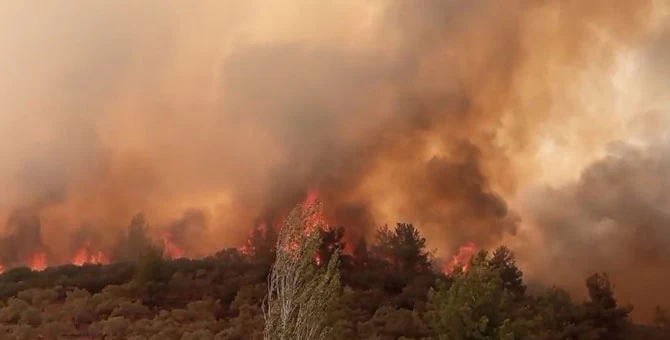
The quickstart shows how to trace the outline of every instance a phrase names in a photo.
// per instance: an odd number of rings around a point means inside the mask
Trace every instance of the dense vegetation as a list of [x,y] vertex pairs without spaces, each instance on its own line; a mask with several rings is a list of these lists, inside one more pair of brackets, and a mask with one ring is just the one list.
[[[342,284],[333,310],[328,316],[333,339],[376,339],[539,339],[543,340],[576,339],[592,340],[641,339],[670,339],[670,325],[665,311],[659,308],[654,326],[633,326],[629,320],[630,307],[617,305],[610,279],[604,274],[595,274],[584,281],[590,295],[588,301],[576,302],[562,289],[552,288],[541,294],[528,294],[521,271],[516,266],[512,252],[503,246],[490,253],[483,251],[474,256],[465,271],[458,266],[450,276],[434,270],[423,238],[412,225],[400,224],[393,228],[381,228],[372,244],[359,243],[351,255],[342,255],[339,264]],[[109,265],[64,266],[37,272],[24,268],[14,268],[0,276],[0,339],[43,339],[222,340],[263,339],[264,321],[261,304],[267,293],[267,280],[275,255],[276,234],[255,230],[244,252],[230,248],[202,260],[164,260],[159,249],[146,244],[134,261]],[[320,263],[329,263],[330,257],[344,248],[341,227],[322,231],[317,257]]]

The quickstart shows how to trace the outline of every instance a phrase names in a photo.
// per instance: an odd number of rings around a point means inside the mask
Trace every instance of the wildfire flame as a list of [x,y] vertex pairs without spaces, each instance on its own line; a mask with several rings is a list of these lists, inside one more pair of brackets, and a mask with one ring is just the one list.
[[314,205],[320,196],[318,190],[312,189],[314,190],[309,190],[305,199],[302,204],[304,208],[308,208]]
[[[309,214],[305,224],[305,227],[304,231],[306,235],[312,232],[314,228],[322,228],[326,225],[325,220],[321,207],[316,207],[318,209]],[[313,208],[319,198],[319,193],[315,190],[310,190],[303,204],[303,210],[307,212]],[[316,264],[319,266],[323,263],[323,260],[317,252],[314,259]]]
[[[325,226],[325,220],[320,206],[317,210],[309,214],[305,224],[305,233],[307,234],[311,233],[312,229],[316,227],[321,227]],[[307,196],[302,205],[304,211],[308,211],[316,204],[320,194],[316,190],[312,190],[308,192]]]
[[[253,240],[256,232],[261,232],[265,237],[268,232],[268,226],[266,223],[262,223],[254,230],[249,233],[247,239],[247,243],[244,245],[237,248],[240,253],[244,255],[250,255],[254,253],[255,249],[255,245],[253,244]],[[280,221],[278,226],[275,228],[280,228],[280,227],[283,222],[284,221]]]
[[451,261],[445,266],[443,271],[448,274],[452,273],[456,267],[459,263],[462,267],[463,271],[467,271],[469,264],[470,260],[477,250],[476,243],[470,242],[461,246],[458,251],[453,257]]
[[110,261],[104,253],[100,251],[91,251],[90,244],[88,244],[78,250],[73,259],[72,264],[76,265],[81,266],[85,264],[108,264]]
[[250,246],[246,245],[242,246],[237,248],[240,254],[247,256],[251,255],[252,252]]
[[[315,190],[310,190],[300,205],[305,213],[304,228],[304,232],[306,235],[314,231],[314,228],[322,228],[327,225],[319,201],[319,192]],[[107,264],[111,262],[105,253],[101,251],[94,250],[89,241],[75,253],[71,261],[72,264],[79,266],[86,264]],[[459,247],[458,251],[452,258],[443,268],[443,273],[452,274],[457,265],[461,265],[464,271],[467,271],[470,260],[477,250],[477,244],[470,242]],[[166,258],[175,259],[186,257],[186,251],[174,242],[174,237],[170,232],[166,232],[161,235],[164,248],[163,254]],[[45,252],[38,252],[33,255],[25,262],[31,269],[39,271],[44,270],[47,266],[47,257]],[[252,234],[250,234],[250,238],[248,243],[237,248],[241,254],[248,255],[254,251],[251,241]],[[314,260],[317,265],[321,265],[325,262],[318,253],[314,255]],[[276,228],[281,228],[287,216],[283,215],[277,223]],[[271,226],[263,224],[258,227],[261,231],[266,232]],[[290,250],[299,248],[300,244],[293,244],[289,246]],[[1,263],[0,265],[0,274],[6,269]],[[347,243],[345,247],[351,248],[351,244]]]
[[44,252],[36,252],[29,260],[29,266],[32,270],[39,271],[46,269],[47,265],[46,257],[46,253]]
[[164,248],[164,256],[168,258],[174,259],[183,258],[185,257],[185,251],[175,244],[172,240],[172,235],[169,233],[163,233],[162,237]]
[[[325,220],[323,216],[321,207],[317,205],[319,197],[318,191],[314,190],[310,190],[307,194],[306,198],[301,202],[300,207],[303,213],[302,217],[304,218],[302,221],[304,228],[302,232],[304,236],[310,235],[313,232],[314,228],[323,228],[325,225]],[[289,243],[283,245],[285,252],[293,255],[298,253],[301,246],[298,239],[292,239]],[[321,264],[322,261],[316,253],[314,259],[317,264]],[[249,251],[249,247],[242,247],[240,251]],[[283,226],[285,221],[285,217],[281,225]]]

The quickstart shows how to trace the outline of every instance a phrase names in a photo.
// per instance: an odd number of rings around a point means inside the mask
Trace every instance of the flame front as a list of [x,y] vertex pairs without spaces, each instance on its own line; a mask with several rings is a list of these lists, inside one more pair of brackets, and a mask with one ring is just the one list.
[[79,249],[72,260],[72,264],[76,265],[81,266],[85,264],[107,264],[110,262],[107,256],[101,251],[91,251],[90,247],[87,243],[87,245]]

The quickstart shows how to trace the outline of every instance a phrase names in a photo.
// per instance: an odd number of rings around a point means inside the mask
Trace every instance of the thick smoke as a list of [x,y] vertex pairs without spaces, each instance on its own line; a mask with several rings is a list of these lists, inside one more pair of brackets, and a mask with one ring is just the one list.
[[0,240],[0,261],[6,265],[19,265],[30,261],[34,254],[39,253],[47,253],[47,249],[42,239],[42,228],[39,217],[36,212],[29,209],[15,210],[7,219],[6,230],[7,235]]
[[[254,223],[273,223],[311,190],[320,191],[330,223],[346,225],[348,240],[368,236],[376,225],[405,221],[416,223],[440,256],[448,256],[464,243],[492,246],[521,231],[526,217],[510,202],[529,183],[570,179],[594,158],[607,142],[628,137],[631,115],[612,76],[621,65],[622,55],[642,47],[659,56],[662,42],[653,23],[663,21],[657,0],[590,1],[532,0],[495,1],[435,0],[412,2],[396,0],[291,1],[291,5],[265,0],[241,1],[130,1],[96,2],[75,0],[66,3],[26,4],[6,1],[0,19],[0,72],[0,132],[7,142],[0,144],[0,184],[6,189],[0,197],[0,215],[8,216],[27,209],[36,217],[41,242],[55,254],[70,254],[81,233],[103,240],[116,240],[140,211],[156,235],[165,232],[188,253],[242,244]],[[657,80],[652,71],[639,82],[652,84]],[[10,222],[5,228],[6,238],[18,234]],[[84,224],[99,232],[80,231]]]
[[612,151],[604,158],[585,169],[577,182],[557,188],[542,188],[528,192],[527,205],[534,217],[532,223],[536,224],[533,237],[535,244],[524,254],[532,274],[575,289],[582,285],[584,277],[598,271],[609,272],[617,284],[617,291],[624,301],[635,303],[638,314],[650,316],[656,305],[666,305],[670,303],[667,286],[670,281],[670,194],[670,147],[666,144],[642,148],[625,144],[612,145]]
[[626,92],[634,105],[628,105],[636,114],[630,125],[630,138],[609,143],[606,154],[581,170],[579,178],[557,186],[539,185],[524,189],[520,199],[529,228],[521,232],[516,249],[524,260],[524,265],[532,276],[580,291],[585,276],[597,271],[608,271],[617,284],[616,291],[624,301],[635,304],[634,315],[638,318],[649,320],[656,305],[670,305],[670,294],[666,291],[670,281],[670,182],[668,176],[670,172],[670,104],[667,100],[670,82],[666,75],[670,66],[670,31],[666,27],[650,38],[635,56],[638,71],[634,76]]

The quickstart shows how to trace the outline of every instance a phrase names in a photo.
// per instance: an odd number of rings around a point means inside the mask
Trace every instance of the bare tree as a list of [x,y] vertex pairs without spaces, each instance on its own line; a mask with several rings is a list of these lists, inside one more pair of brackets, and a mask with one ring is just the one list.
[[326,339],[329,332],[326,322],[327,316],[335,301],[340,288],[339,275],[339,253],[337,252],[332,256],[327,264],[318,265],[315,257],[320,243],[320,232],[324,226],[320,216],[320,201],[308,206],[299,206],[293,209],[279,232],[276,261],[272,268],[269,280],[268,293],[263,308],[265,321],[264,340],[313,340]]

